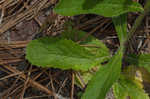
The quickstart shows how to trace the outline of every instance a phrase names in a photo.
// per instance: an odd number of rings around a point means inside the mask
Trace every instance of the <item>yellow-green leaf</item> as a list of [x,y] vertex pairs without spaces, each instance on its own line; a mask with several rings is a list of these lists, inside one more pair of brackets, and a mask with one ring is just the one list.
[[113,88],[115,99],[127,99],[127,97],[130,97],[130,99],[149,99],[148,93],[147,95],[142,88],[138,87],[139,86],[135,84],[137,83],[135,83],[131,80],[127,79],[125,76],[121,76],[119,80],[113,85]]

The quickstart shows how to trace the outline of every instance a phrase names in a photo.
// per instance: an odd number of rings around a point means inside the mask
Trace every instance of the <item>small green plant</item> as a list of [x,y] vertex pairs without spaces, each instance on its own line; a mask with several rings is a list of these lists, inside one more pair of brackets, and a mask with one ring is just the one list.
[[[144,74],[143,70],[140,68],[144,68],[150,72],[150,54],[130,55],[126,55],[126,59],[132,66],[128,66],[134,68],[128,68],[121,71],[122,64],[122,60],[126,47],[124,46],[126,42],[133,34],[137,27],[140,23],[144,16],[150,6],[150,1],[148,1],[143,9],[141,5],[131,0],[72,0],[60,0],[54,11],[59,14],[66,16],[72,16],[82,14],[97,14],[106,17],[111,17],[117,32],[118,37],[120,41],[120,46],[118,50],[114,56],[111,56],[107,47],[100,41],[94,37],[90,35],[84,40],[79,43],[75,42],[84,37],[86,33],[72,28],[71,25],[67,25],[67,29],[63,32],[61,36],[55,37],[45,37],[41,38],[31,41],[27,47],[26,54],[26,59],[28,59],[30,63],[37,66],[46,67],[50,67],[64,69],[71,69],[77,71],[83,72],[90,70],[96,66],[100,67],[95,74],[91,74],[91,78],[87,80],[89,80],[88,85],[85,92],[81,98],[84,99],[105,99],[105,97],[110,88],[113,88],[114,95],[116,99],[126,99],[127,95],[132,99],[149,99],[149,97],[144,91],[140,79],[144,80],[143,77],[136,77],[137,71],[141,71],[140,73]],[[135,24],[129,33],[127,33],[127,12],[142,12],[141,16],[135,21]],[[106,61],[109,62],[103,66],[100,64]],[[78,34],[77,39],[74,39],[77,32]],[[134,70],[136,72],[131,72]]]

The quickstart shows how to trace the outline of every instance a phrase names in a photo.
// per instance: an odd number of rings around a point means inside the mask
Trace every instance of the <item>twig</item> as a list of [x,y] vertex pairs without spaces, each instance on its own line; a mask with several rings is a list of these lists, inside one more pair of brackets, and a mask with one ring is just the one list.
[[96,31],[102,26],[109,21],[111,20],[104,20],[106,21],[102,23],[104,24],[101,24],[92,30],[87,34],[80,40],[76,43],[80,43],[80,42],[85,40],[88,36],[92,34]]
[[79,83],[80,83],[82,88],[85,88],[86,85],[80,74],[80,72],[76,72],[75,76],[76,76],[79,81]]
[[59,94],[60,93],[62,88],[64,87],[66,82],[68,79],[67,77],[63,82],[62,86],[60,87],[57,93]]
[[74,95],[74,72],[72,70],[72,79],[71,92],[71,99],[73,99]]
[[0,82],[1,81],[5,79],[9,79],[8,78],[22,74],[24,72],[19,72],[21,73],[17,73],[11,74],[2,78],[0,78]]
[[[56,94],[54,93],[47,88],[35,81],[29,78],[29,83],[33,86],[31,87],[35,87],[42,91],[43,91],[50,95],[54,96]],[[19,73],[21,72],[11,66],[9,66],[5,65],[4,67],[8,69],[10,71],[14,73]],[[18,75],[23,79],[27,79],[27,76],[24,74],[20,74],[22,75]]]
[[31,65],[28,73],[26,81],[25,81],[23,89],[21,93],[20,99],[23,99],[25,91],[28,87],[28,85],[27,85],[29,82],[30,77],[32,68],[32,65]]

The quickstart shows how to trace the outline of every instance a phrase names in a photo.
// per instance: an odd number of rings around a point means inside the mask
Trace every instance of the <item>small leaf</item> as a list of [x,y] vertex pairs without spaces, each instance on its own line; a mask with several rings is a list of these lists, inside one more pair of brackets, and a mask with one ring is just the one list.
[[58,4],[54,10],[56,13],[66,16],[70,16],[82,14],[96,14],[101,15],[107,17],[111,17],[118,16],[124,13],[130,12],[143,11],[143,9],[141,5],[136,2],[134,2],[131,0],[93,0],[95,1],[91,0],[60,0]]
[[94,66],[98,65],[107,57],[97,57],[93,54],[87,50],[83,47],[82,47],[78,44],[77,44],[70,40],[58,38],[51,38],[46,37],[31,41],[27,47],[26,54],[27,54],[26,59],[27,59],[34,65],[45,67],[52,67],[56,68],[65,69],[82,70],[85,71],[93,67]]
[[137,83],[135,83],[131,80],[127,79],[125,76],[121,76],[119,80],[113,85],[113,88],[115,99],[127,99],[128,95],[130,98],[131,99],[149,99],[148,93],[147,95],[142,88],[138,87],[139,86],[135,84]]
[[141,54],[139,55],[131,54],[127,56],[126,60],[130,63],[140,67],[144,67],[146,69],[150,72],[150,54]]
[[121,48],[116,55],[114,55],[108,63],[109,64],[107,64],[103,67],[100,68],[98,72],[96,72],[96,73],[90,81],[85,92],[82,97],[82,99],[105,99],[106,94],[109,89],[110,89],[113,84],[119,77],[121,69],[122,57],[123,54]]

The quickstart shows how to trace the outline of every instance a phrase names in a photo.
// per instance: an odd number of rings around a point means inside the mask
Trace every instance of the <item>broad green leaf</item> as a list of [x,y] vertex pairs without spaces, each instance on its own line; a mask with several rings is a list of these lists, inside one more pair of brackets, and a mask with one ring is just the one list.
[[129,55],[128,55],[126,59],[130,64],[133,64],[140,67],[144,67],[146,69],[150,72],[150,54],[142,54],[138,55],[133,54]]
[[82,97],[82,99],[105,99],[106,94],[109,89],[110,89],[113,84],[119,77],[121,69],[122,61],[122,56],[123,54],[121,48],[116,55],[113,56],[108,63],[109,64],[104,65],[104,67],[101,67],[97,73],[96,71],[96,73],[90,81],[85,92]]
[[98,65],[107,57],[97,57],[89,51],[83,47],[82,47],[78,44],[77,44],[70,40],[58,38],[51,38],[46,37],[31,41],[27,47],[26,52],[27,55],[26,58],[27,59],[34,65],[45,67],[51,67],[63,69],[84,70],[82,71],[86,70],[85,71],[93,67],[94,66]]
[[144,90],[137,85],[136,86],[136,82],[135,84],[132,80],[125,78],[127,77],[121,76],[119,80],[113,85],[113,88],[115,99],[127,99],[128,95],[130,98],[131,99],[149,99],[148,93],[147,95],[144,91]]
[[117,32],[118,37],[120,41],[121,47],[124,43],[126,39],[127,41],[127,14],[122,14],[122,15],[115,17],[112,18],[115,28]]
[[141,5],[136,2],[134,2],[131,0],[93,0],[95,1],[91,0],[60,0],[58,4],[54,10],[56,13],[66,16],[70,16],[82,14],[96,14],[101,15],[107,17],[111,17],[118,16],[124,13],[130,12],[143,11],[143,9]]

